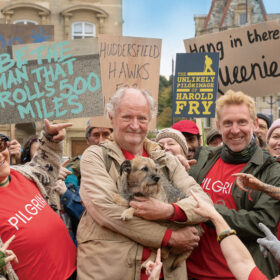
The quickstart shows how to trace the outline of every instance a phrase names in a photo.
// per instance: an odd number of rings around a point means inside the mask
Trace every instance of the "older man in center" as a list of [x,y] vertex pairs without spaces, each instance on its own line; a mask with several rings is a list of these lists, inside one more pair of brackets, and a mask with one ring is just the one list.
[[[180,163],[173,155],[166,153],[157,143],[150,141],[146,138],[148,127],[155,109],[153,98],[146,91],[133,88],[127,88],[118,90],[107,105],[107,110],[114,132],[113,137],[98,146],[90,146],[84,153],[81,160],[81,166],[82,180],[80,193],[86,210],[80,221],[77,234],[78,248],[78,278],[83,280],[92,279],[104,280],[111,279],[117,280],[130,279],[147,279],[145,271],[141,270],[141,264],[150,254],[149,248],[157,248],[163,246],[168,246],[177,252],[181,252],[192,249],[198,245],[199,237],[196,228],[188,225],[193,225],[203,221],[194,211],[196,203],[190,195],[190,189],[204,200],[211,201],[208,197]],[[164,203],[155,199],[135,197],[130,205],[136,209],[134,218],[129,221],[122,221],[120,218],[124,208],[115,204],[113,200],[114,193],[118,193],[119,185],[118,181],[120,166],[125,159],[132,159],[138,155],[152,158],[167,170],[161,174],[167,174],[171,183],[186,194],[187,198],[181,200],[174,204]],[[169,264],[167,259],[163,264],[163,274],[166,279],[183,280],[187,279],[186,267],[183,261],[173,272],[167,269]],[[185,222],[186,226],[174,232],[156,221],[164,220]]]

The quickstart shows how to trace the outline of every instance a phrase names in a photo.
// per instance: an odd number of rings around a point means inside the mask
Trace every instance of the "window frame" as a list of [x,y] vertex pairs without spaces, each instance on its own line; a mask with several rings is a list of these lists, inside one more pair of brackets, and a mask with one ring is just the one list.
[[[96,37],[96,25],[93,23],[85,21],[77,21],[72,23],[72,39],[79,39],[92,38]],[[79,24],[82,24],[82,31],[81,35],[76,33],[75,34],[74,26]],[[85,27],[87,23],[88,24],[92,26],[92,34],[88,35],[85,31]],[[78,38],[74,38],[78,36],[80,37]]]
[[33,25],[38,25],[38,23],[36,21],[27,19],[19,19],[21,20],[17,20],[12,23],[15,24],[21,24],[28,25],[30,23]]

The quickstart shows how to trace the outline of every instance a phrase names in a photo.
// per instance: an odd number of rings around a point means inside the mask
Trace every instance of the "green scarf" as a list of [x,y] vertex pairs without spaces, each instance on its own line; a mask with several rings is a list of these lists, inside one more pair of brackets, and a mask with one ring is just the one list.
[[231,164],[238,164],[248,162],[251,158],[255,152],[257,148],[257,144],[255,138],[253,138],[249,145],[246,148],[239,152],[234,152],[224,143],[222,148],[221,157],[224,162]]

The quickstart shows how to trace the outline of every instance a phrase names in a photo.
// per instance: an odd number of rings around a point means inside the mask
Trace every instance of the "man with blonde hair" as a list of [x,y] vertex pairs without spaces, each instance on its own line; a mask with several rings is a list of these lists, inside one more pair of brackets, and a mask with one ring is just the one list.
[[[253,99],[241,92],[229,91],[217,100],[216,109],[216,125],[223,139],[224,145],[214,149],[206,147],[201,151],[196,165],[192,166],[189,172],[209,195],[214,203],[216,209],[224,218],[232,229],[236,230],[237,234],[248,248],[260,270],[270,279],[278,274],[278,266],[272,256],[264,258],[255,239],[263,237],[263,233],[258,227],[259,222],[264,222],[275,234],[280,216],[280,204],[265,194],[258,191],[242,192],[235,184],[235,178],[231,175],[236,172],[242,172],[252,174],[265,183],[280,186],[280,165],[269,154],[264,152],[256,143],[253,132],[257,125],[257,119],[255,105]],[[189,279],[231,279],[235,279],[229,269],[220,249],[214,228],[209,225],[203,224],[205,232],[202,237],[198,248],[196,248],[187,263]]]

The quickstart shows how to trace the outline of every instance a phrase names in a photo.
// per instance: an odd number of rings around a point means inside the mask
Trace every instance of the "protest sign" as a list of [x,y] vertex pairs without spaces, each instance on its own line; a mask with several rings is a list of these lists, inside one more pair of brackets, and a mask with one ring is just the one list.
[[174,117],[187,117],[204,118],[215,117],[215,105],[218,81],[219,57],[219,53],[203,53],[199,54],[195,53],[191,54],[181,53],[177,53],[176,58],[176,62],[175,75],[172,100],[173,102],[173,108],[172,113]]
[[237,91],[242,91],[247,94],[254,97],[259,96],[271,95],[280,91],[280,59],[279,55],[280,45],[280,24],[276,21],[271,21],[228,30],[196,37],[191,39],[184,40],[185,48],[187,53],[215,52],[219,52],[220,56],[219,83],[219,93],[223,94],[229,89]]
[[[99,115],[103,115],[103,101],[101,87],[100,71],[97,38],[92,39],[59,42],[47,42],[39,44],[21,45],[13,46],[0,49],[0,123],[20,123],[40,120],[47,118],[51,120],[56,119],[65,119]],[[86,52],[82,55],[83,48]]]
[[39,43],[47,41],[54,41],[54,25],[34,25],[12,24],[0,24],[0,48],[13,45],[20,44],[35,43]]
[[[141,38],[120,36],[104,35],[99,35],[99,46],[100,62],[102,82],[102,89],[105,103],[107,103],[109,99],[115,92],[119,88],[127,86],[135,87],[148,90],[155,100],[157,102],[158,96],[160,65],[161,49],[161,39]],[[156,120],[154,119],[150,127],[151,128],[156,128]]]

